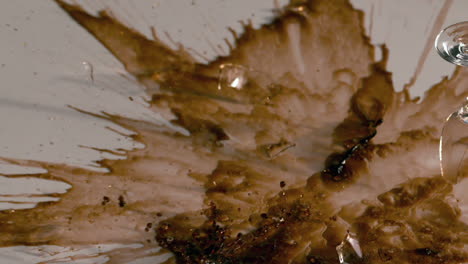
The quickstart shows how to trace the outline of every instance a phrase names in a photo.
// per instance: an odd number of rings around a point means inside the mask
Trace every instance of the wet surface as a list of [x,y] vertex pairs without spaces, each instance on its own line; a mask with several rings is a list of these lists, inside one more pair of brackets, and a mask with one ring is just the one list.
[[[382,62],[373,61],[374,50],[362,27],[363,14],[345,1],[295,1],[281,11],[271,23],[257,30],[246,24],[244,34],[235,37],[229,56],[220,57],[206,65],[197,63],[183,48],[172,50],[157,38],[149,39],[124,25],[103,10],[96,18],[79,7],[56,1],[69,15],[92,34],[124,64],[127,71],[145,85],[151,97],[151,109],[166,116],[174,125],[184,128],[185,133],[146,122],[108,114],[97,115],[137,133],[131,138],[145,144],[145,149],[126,152],[126,160],[103,160],[98,163],[109,169],[109,173],[98,173],[62,164],[9,160],[15,164],[42,167],[49,172],[34,176],[64,182],[73,186],[68,192],[57,196],[61,201],[42,203],[32,210],[0,211],[0,245],[83,245],[97,243],[142,243],[144,249],[162,247],[175,255],[167,263],[352,263],[467,263],[466,246],[468,242],[467,225],[463,220],[465,201],[454,196],[454,185],[440,176],[437,152],[441,125],[448,112],[468,95],[467,69],[458,69],[454,75],[431,88],[422,102],[411,101],[407,91],[394,92],[391,73],[386,71],[386,60],[390,55],[384,46]],[[147,254],[141,248],[110,253],[111,263],[124,263],[134,256]]]

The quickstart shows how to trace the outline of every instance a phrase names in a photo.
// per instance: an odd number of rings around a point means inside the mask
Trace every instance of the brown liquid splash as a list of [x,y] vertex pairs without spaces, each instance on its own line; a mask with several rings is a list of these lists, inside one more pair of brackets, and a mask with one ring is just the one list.
[[[421,104],[410,99],[407,91],[394,92],[391,73],[385,70],[388,53],[384,46],[384,60],[373,62],[374,51],[362,27],[363,15],[344,0],[293,1],[274,21],[257,30],[245,24],[245,32],[232,43],[229,56],[219,58],[206,65],[198,64],[184,49],[172,50],[154,36],[152,40],[125,26],[104,10],[95,17],[76,6],[57,0],[58,5],[107,47],[148,90],[152,96],[151,107],[154,111],[171,114],[173,123],[191,132],[187,136],[168,128],[109,114],[99,115],[137,133],[133,138],[145,144],[146,149],[127,152],[127,160],[104,160],[99,163],[109,169],[110,173],[98,173],[65,165],[25,161],[9,161],[21,165],[44,167],[49,171],[36,177],[66,182],[74,186],[58,202],[42,203],[32,210],[0,211],[0,245],[84,245],[98,243],[143,243],[145,249],[161,246],[175,255],[167,263],[338,263],[336,248],[349,232],[355,233],[363,252],[362,258],[351,258],[348,263],[467,263],[468,226],[461,219],[460,204],[453,200],[452,185],[439,176],[437,152],[441,124],[449,112],[467,96],[468,74],[466,69],[458,69],[453,76],[432,87]],[[268,79],[253,76],[245,90],[218,89],[219,66],[231,64],[253,69]],[[141,249],[110,252],[110,263],[124,263],[133,257],[149,255]]]

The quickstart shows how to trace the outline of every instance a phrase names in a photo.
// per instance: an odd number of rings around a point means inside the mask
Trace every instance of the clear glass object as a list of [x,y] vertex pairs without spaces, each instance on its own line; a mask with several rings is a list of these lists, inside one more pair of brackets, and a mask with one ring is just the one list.
[[445,122],[440,140],[440,158],[442,175],[452,182],[457,183],[463,178],[468,175],[468,100],[460,109],[449,116]]
[[348,232],[348,233],[345,238],[336,248],[336,249],[338,256],[339,262],[340,264],[359,263],[361,258],[363,258],[363,255],[359,242],[354,234]]
[[[442,175],[455,184],[468,175],[468,97],[464,105],[460,107],[457,111],[449,115],[444,124],[440,141],[440,159]],[[436,39],[435,47],[441,57],[454,64],[462,66],[468,66],[468,21],[464,21],[450,26],[440,32]]]
[[468,66],[468,21],[464,21],[450,26],[441,31],[438,35],[435,42],[435,47],[440,56],[446,60],[454,64],[462,66]]

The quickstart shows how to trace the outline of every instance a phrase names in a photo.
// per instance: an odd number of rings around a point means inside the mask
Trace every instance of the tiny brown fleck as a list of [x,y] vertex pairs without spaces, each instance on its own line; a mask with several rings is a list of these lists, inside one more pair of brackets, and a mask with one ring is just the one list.
[[281,181],[280,183],[280,187],[283,188],[287,185],[286,184],[285,181]]
[[120,207],[124,207],[126,204],[126,203],[123,196],[121,194],[118,198],[119,204]]
[[103,196],[103,199],[101,203],[103,206],[110,202],[110,198],[106,196]]

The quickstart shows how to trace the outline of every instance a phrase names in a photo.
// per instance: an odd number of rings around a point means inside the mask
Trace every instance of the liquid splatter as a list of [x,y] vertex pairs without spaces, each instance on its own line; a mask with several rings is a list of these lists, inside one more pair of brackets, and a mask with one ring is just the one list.
[[[383,47],[384,59],[373,62],[374,49],[362,28],[363,14],[344,0],[294,1],[269,24],[255,30],[247,23],[241,36],[236,35],[229,56],[220,57],[206,65],[197,63],[183,48],[172,50],[158,39],[149,39],[124,25],[104,10],[94,17],[79,7],[57,0],[58,4],[76,21],[91,33],[123,63],[127,71],[146,87],[152,98],[150,107],[156,112],[165,113],[173,124],[187,130],[185,134],[170,128],[110,114],[94,115],[114,122],[136,133],[132,138],[145,144],[146,148],[127,152],[126,160],[102,160],[98,164],[109,169],[109,173],[98,173],[61,164],[9,160],[18,165],[43,167],[48,171],[35,177],[66,182],[73,187],[56,202],[41,203],[35,209],[0,212],[0,245],[85,245],[97,243],[144,244],[143,248],[132,248],[109,253],[111,263],[124,263],[133,258],[159,253],[147,251],[160,246],[174,255],[166,263],[339,263],[341,257],[348,256],[350,234],[360,251],[346,263],[466,263],[468,259],[466,248],[468,241],[466,214],[467,201],[459,190],[466,180],[454,186],[440,175],[437,151],[441,125],[447,114],[468,95],[468,71],[459,67],[452,77],[432,87],[420,103],[410,99],[407,91],[394,92],[391,73],[386,71],[387,49]],[[226,64],[242,70],[242,77],[228,90],[219,85],[219,74]]]

